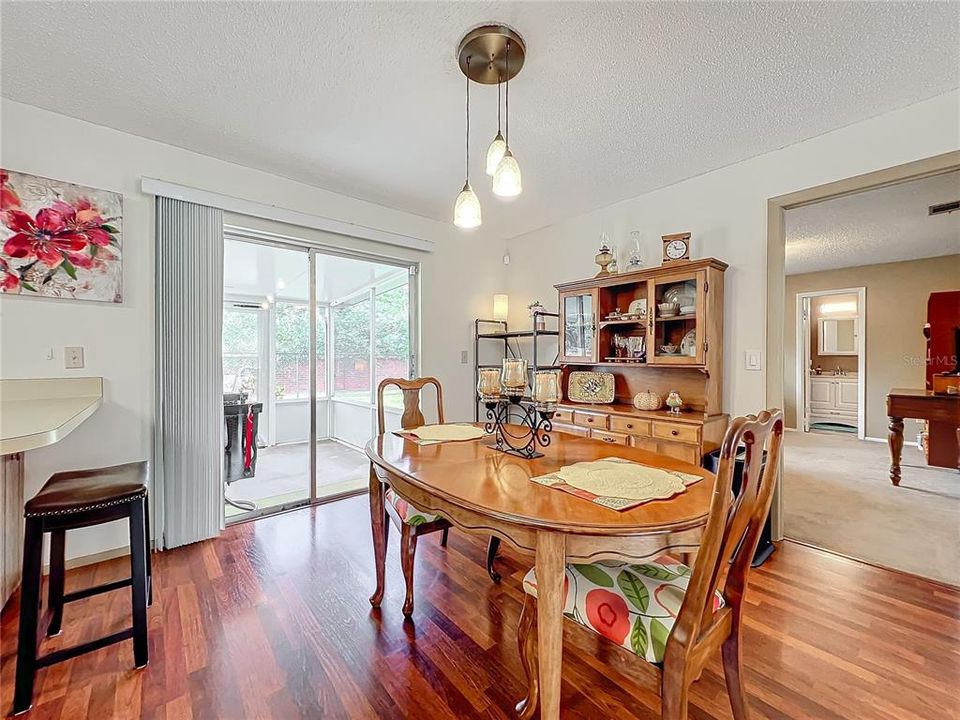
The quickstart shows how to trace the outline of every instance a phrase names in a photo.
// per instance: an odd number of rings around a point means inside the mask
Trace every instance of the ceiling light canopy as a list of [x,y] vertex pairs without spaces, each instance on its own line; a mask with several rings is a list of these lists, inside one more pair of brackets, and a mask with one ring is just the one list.
[[[470,81],[488,85],[496,84],[498,89],[497,106],[497,134],[488,148],[485,158],[485,172],[493,178],[492,187],[494,194],[505,199],[513,198],[523,192],[520,167],[510,148],[509,81],[518,74],[524,63],[526,52],[525,43],[518,33],[505,25],[486,25],[474,29],[463,38],[458,49],[458,63],[467,80],[466,97],[466,181],[455,202],[454,211],[454,225],[463,228],[473,228],[481,225],[481,210],[479,200],[469,183],[469,138],[470,124],[469,109]],[[505,134],[500,130],[500,84],[505,83]]]

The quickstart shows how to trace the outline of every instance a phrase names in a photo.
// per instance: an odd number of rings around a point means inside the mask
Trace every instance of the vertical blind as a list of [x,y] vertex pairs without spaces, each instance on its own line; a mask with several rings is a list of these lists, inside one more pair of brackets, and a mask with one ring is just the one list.
[[156,330],[157,366],[154,501],[158,546],[171,548],[217,536],[223,524],[222,473],[223,456],[221,350],[223,275],[223,214],[221,210],[158,195],[156,199]]

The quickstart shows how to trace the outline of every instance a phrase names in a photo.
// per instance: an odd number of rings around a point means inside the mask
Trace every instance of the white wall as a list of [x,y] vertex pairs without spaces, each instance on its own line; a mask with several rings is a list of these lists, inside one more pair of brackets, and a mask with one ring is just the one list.
[[[276,420],[274,443],[279,444],[298,442],[308,442],[310,433],[309,399],[277,401],[273,406]],[[318,398],[316,414],[317,420],[317,438],[322,439],[328,437],[329,432],[328,421],[328,406],[329,400]]]
[[[556,309],[555,283],[590,277],[598,270],[593,261],[601,231],[607,231],[619,246],[621,268],[626,263],[628,233],[635,228],[643,232],[645,264],[658,265],[661,257],[661,235],[681,231],[693,232],[692,255],[696,257],[714,256],[730,264],[725,280],[724,410],[735,413],[753,412],[765,406],[766,358],[762,372],[744,370],[744,351],[765,348],[766,308],[766,239],[768,198],[935,155],[960,149],[960,95],[955,91],[661,189],[512,239],[506,244],[512,259],[507,271],[511,324],[526,325],[525,304],[537,297],[551,310]],[[642,157],[624,161],[642,162]]]
[[[472,317],[485,310],[497,285],[502,247],[481,246],[443,223],[350,198],[241,166],[3,99],[0,103],[0,165],[7,168],[120,192],[124,195],[123,249],[125,301],[119,305],[83,303],[4,296],[0,300],[0,378],[64,377],[63,346],[84,345],[87,365],[81,374],[105,377],[105,406],[61,443],[27,454],[25,494],[32,495],[51,473],[67,469],[100,466],[151,457],[153,440],[154,344],[153,277],[154,237],[153,198],[140,193],[140,180],[145,176],[435,241],[438,249],[432,254],[414,253],[422,260],[422,370],[439,376],[446,386],[450,418],[470,417],[472,366],[459,364],[459,350],[471,347]],[[71,532],[67,550],[70,558],[123,546],[127,542],[122,524]],[[367,242],[366,246],[393,254],[394,249]],[[55,348],[55,360],[43,360],[47,347]]]

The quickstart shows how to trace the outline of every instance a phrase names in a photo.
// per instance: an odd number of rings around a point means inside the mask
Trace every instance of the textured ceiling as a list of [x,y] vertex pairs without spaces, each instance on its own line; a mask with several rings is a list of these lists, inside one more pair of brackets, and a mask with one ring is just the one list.
[[960,199],[960,173],[954,172],[886,187],[786,211],[785,216],[786,242],[786,274],[791,275],[840,268],[941,256],[960,252],[960,211],[934,216],[928,214],[928,206]]
[[446,222],[463,180],[463,81],[454,59],[458,39],[473,26],[495,19],[518,28],[528,45],[527,63],[511,89],[511,143],[524,172],[524,194],[511,203],[496,201],[482,172],[482,154],[495,132],[495,88],[478,86],[474,93],[473,181],[483,204],[485,234],[508,237],[948,91],[960,84],[960,3],[551,3],[19,2],[1,2],[3,96]]

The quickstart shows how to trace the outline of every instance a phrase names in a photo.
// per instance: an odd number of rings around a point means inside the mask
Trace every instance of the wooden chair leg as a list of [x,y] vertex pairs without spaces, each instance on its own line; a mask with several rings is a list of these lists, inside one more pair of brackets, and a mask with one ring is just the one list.
[[501,575],[495,570],[495,563],[501,542],[500,538],[491,536],[488,542],[487,556],[486,561],[487,571],[489,576],[493,582],[498,583],[501,581]]
[[383,599],[385,587],[385,565],[389,528],[389,517],[385,510],[385,489],[376,474],[371,464],[369,482],[369,494],[376,580],[376,588],[369,600],[373,608],[379,608]]
[[23,713],[31,707],[35,676],[37,668],[37,635],[39,610],[38,606],[41,587],[41,566],[43,535],[43,528],[41,519],[27,517],[25,524],[25,535],[23,551],[23,560],[18,643],[13,714]]
[[51,532],[50,565],[48,591],[48,605],[52,613],[47,632],[47,637],[53,637],[61,633],[64,602],[63,603],[65,576],[65,530],[55,530]]
[[661,683],[661,720],[688,720],[688,692],[689,684],[683,666],[676,664],[671,667],[668,657],[664,665]]
[[740,643],[740,630],[738,622],[734,619],[734,628],[722,647],[722,654],[725,678],[734,720],[749,720],[749,708],[747,702],[742,673],[742,657]]
[[404,524],[401,534],[401,564],[406,587],[406,595],[402,610],[404,616],[408,617],[412,615],[414,607],[414,566],[417,538],[415,526]]
[[440,544],[442,548],[447,546],[449,528],[444,528],[442,531]]
[[131,563],[133,634],[135,668],[144,668],[148,662],[147,609],[148,580],[147,575],[147,548],[145,524],[145,502],[141,499],[132,503],[129,524]]
[[537,602],[531,595],[525,595],[525,600],[519,621],[517,633],[518,646],[521,662],[526,678],[528,690],[527,696],[516,705],[516,711],[521,720],[529,720],[536,713],[539,701],[539,675],[537,651],[538,638],[537,633]]

